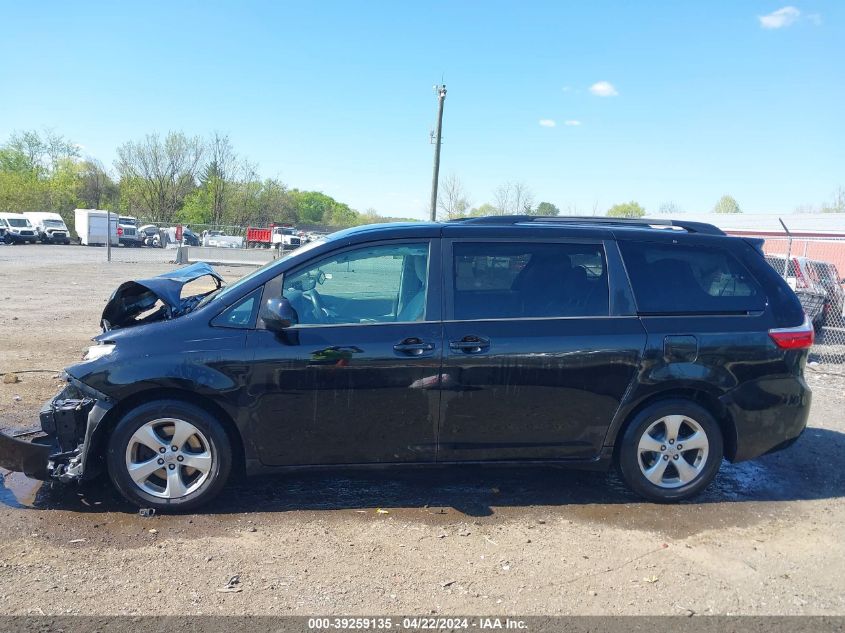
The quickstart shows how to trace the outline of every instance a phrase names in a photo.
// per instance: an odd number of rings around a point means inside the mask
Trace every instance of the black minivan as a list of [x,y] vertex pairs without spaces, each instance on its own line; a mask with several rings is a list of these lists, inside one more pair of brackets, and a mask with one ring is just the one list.
[[[790,445],[805,429],[811,396],[802,374],[814,333],[795,294],[764,259],[758,242],[727,236],[712,225],[690,222],[574,217],[502,216],[448,222],[371,225],[342,231],[306,246],[226,286],[207,264],[194,264],[159,277],[122,284],[103,312],[103,331],[82,362],[67,368],[68,386],[40,412],[44,436],[32,443],[0,437],[0,465],[45,479],[84,480],[106,471],[125,498],[143,507],[191,510],[215,497],[233,472],[255,473],[294,468],[528,462],[603,469],[614,463],[631,489],[653,501],[689,499],[711,483],[723,459],[743,461]],[[184,291],[203,276],[217,288],[190,295]]]

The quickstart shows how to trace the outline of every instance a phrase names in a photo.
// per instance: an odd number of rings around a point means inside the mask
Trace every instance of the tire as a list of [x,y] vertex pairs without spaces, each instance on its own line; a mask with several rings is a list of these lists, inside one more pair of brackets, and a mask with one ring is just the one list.
[[[165,511],[190,511],[208,502],[218,494],[228,479],[232,464],[231,444],[222,424],[205,410],[186,402],[168,399],[154,401],[140,406],[128,412],[117,424],[109,439],[107,457],[109,475],[116,488],[130,502],[141,507]],[[174,449],[171,440],[177,428],[185,442]],[[129,471],[131,464],[148,465],[133,476]]]
[[[633,418],[624,431],[617,456],[617,464],[623,479],[630,489],[646,499],[657,502],[674,502],[688,499],[700,493],[712,482],[720,467],[723,456],[723,437],[718,423],[708,411],[696,403],[681,399],[658,401],[644,409]],[[693,447],[683,447],[684,441],[690,441]],[[675,446],[683,446],[679,451]]]

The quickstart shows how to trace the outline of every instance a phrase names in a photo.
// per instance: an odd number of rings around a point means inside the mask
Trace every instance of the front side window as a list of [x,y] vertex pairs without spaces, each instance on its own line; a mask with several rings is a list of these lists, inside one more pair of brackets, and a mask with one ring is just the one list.
[[639,311],[643,313],[667,313],[674,314],[697,313],[740,313],[763,310],[765,306],[765,297],[748,271],[728,251],[713,247],[703,247],[644,242],[620,241],[619,244],[634,291]]
[[13,218],[7,219],[7,224],[12,227],[19,228],[28,228],[32,226],[27,219]]
[[453,289],[454,319],[461,320],[507,318],[538,318],[607,316],[609,308],[607,268],[603,247],[599,244],[468,242],[453,244]]
[[355,249],[327,257],[284,276],[283,293],[297,313],[299,325],[381,323],[422,321],[425,316],[429,255],[429,243],[411,243],[407,244],[378,245]]

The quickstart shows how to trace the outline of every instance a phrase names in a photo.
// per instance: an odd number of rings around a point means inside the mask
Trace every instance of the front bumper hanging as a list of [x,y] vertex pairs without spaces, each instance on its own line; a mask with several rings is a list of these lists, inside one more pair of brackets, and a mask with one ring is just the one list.
[[31,478],[46,480],[50,478],[48,467],[50,457],[55,451],[56,447],[53,445],[21,440],[0,432],[0,467],[11,471],[20,472]]
[[89,417],[96,402],[91,398],[69,398],[64,391],[52,400],[46,403],[40,413],[40,420],[43,433],[28,441],[0,433],[0,467],[11,471],[20,472],[35,479],[48,480],[55,478],[65,481],[81,478],[86,444],[89,437]]

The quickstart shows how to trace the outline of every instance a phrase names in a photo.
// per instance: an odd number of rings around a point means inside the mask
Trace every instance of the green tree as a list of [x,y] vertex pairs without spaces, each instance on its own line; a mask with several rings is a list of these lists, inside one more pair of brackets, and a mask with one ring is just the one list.
[[716,204],[713,210],[714,213],[729,214],[737,214],[742,212],[736,200],[732,197],[728,195],[723,195]]
[[634,200],[630,202],[617,204],[613,206],[608,210],[606,215],[609,217],[626,218],[639,218],[644,216],[646,212],[644,208]]
[[553,204],[548,202],[540,202],[537,207],[535,211],[536,215],[541,216],[556,216],[560,215],[560,209]]
[[125,143],[117,149],[117,159],[115,165],[122,181],[127,180],[131,184],[125,192],[133,197],[128,204],[140,210],[140,215],[154,222],[172,222],[176,213],[183,205],[186,197],[196,186],[196,177],[201,165],[205,145],[199,137],[188,137],[180,132],[170,132],[163,140],[156,134],[148,134],[141,141]]
[[119,197],[119,189],[117,185],[112,179],[98,160],[93,158],[89,158],[81,163],[79,172],[80,180],[78,195],[82,208],[116,208]]

